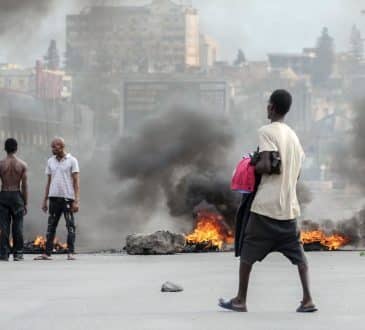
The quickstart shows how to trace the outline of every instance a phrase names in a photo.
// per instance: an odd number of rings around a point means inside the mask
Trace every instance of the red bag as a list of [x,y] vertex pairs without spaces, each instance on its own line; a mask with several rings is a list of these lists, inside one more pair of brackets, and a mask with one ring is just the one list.
[[231,182],[231,190],[240,192],[245,193],[249,193],[254,191],[255,185],[255,167],[251,163],[251,157],[244,157],[237,165],[233,174]]

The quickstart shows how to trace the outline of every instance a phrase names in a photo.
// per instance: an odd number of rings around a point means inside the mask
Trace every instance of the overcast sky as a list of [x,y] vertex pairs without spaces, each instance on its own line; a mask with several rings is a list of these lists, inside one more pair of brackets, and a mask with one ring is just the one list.
[[[337,50],[347,50],[349,43],[349,36],[351,28],[354,24],[358,25],[365,37],[365,15],[360,15],[360,10],[365,8],[365,0],[206,0],[192,0],[194,6],[199,9],[201,26],[202,31],[217,40],[220,46],[220,59],[232,61],[236,54],[238,48],[242,48],[249,60],[265,59],[268,52],[299,52],[301,48],[314,46],[323,26],[328,26],[331,35],[335,38]],[[0,39],[0,60],[25,64],[32,64],[34,58],[43,56],[50,39],[57,39],[60,49],[64,50],[65,34],[65,13],[76,12],[80,9],[72,7],[76,0],[56,0],[56,6],[49,13],[48,17],[39,18],[38,26],[31,31],[27,29],[15,36],[5,33]],[[124,0],[124,3],[140,3],[139,0]]]
[[323,26],[327,26],[336,43],[338,50],[348,49],[350,29],[356,23],[360,28],[365,37],[365,16],[360,14],[361,8],[365,9],[365,0],[239,0],[195,0],[194,4],[200,9],[201,23],[203,30],[217,39],[221,47],[221,54],[224,59],[231,59],[237,48],[242,48],[250,60],[263,59],[268,52],[298,52],[301,48],[314,46],[316,40]]

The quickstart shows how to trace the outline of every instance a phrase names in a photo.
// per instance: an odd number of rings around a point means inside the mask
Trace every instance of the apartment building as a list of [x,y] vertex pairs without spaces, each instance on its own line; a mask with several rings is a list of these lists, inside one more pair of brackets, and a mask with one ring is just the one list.
[[77,15],[68,15],[66,19],[66,42],[67,66],[69,70],[76,72],[94,71],[113,72],[166,72],[183,71],[188,68],[199,66],[199,18],[197,10],[191,6],[177,4],[169,0],[153,0],[150,4],[143,6],[97,6],[86,8]]

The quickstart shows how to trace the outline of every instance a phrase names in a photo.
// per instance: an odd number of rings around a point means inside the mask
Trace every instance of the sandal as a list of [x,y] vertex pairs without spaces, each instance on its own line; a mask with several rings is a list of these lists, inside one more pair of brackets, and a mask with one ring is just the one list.
[[234,305],[232,301],[233,300],[226,300],[222,298],[220,298],[218,302],[218,306],[225,309],[230,310],[237,312],[247,312],[247,309],[244,307],[239,307]]
[[33,260],[39,261],[40,260],[53,260],[52,257],[51,257],[47,255],[41,255],[39,256],[34,258]]
[[301,305],[297,308],[296,312],[301,313],[312,313],[318,311],[318,310],[315,305],[304,306],[303,304],[299,304]]

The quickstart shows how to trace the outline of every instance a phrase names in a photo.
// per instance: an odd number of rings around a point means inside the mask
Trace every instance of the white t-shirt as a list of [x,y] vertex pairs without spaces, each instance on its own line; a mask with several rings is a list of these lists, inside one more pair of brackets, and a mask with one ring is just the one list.
[[67,154],[64,158],[59,161],[57,160],[56,155],[48,159],[46,170],[46,175],[51,175],[51,181],[49,193],[49,197],[58,197],[70,199],[75,200],[75,195],[72,178],[72,173],[79,173],[79,165],[77,159],[70,154]]
[[300,214],[300,208],[297,197],[296,190],[297,181],[300,174],[301,167],[305,157],[303,149],[295,132],[287,125],[281,122],[275,122],[259,128],[259,148],[260,152],[267,151],[279,151],[281,158],[281,175],[262,175],[262,179],[251,207],[251,211],[277,220],[289,220],[297,218]]

